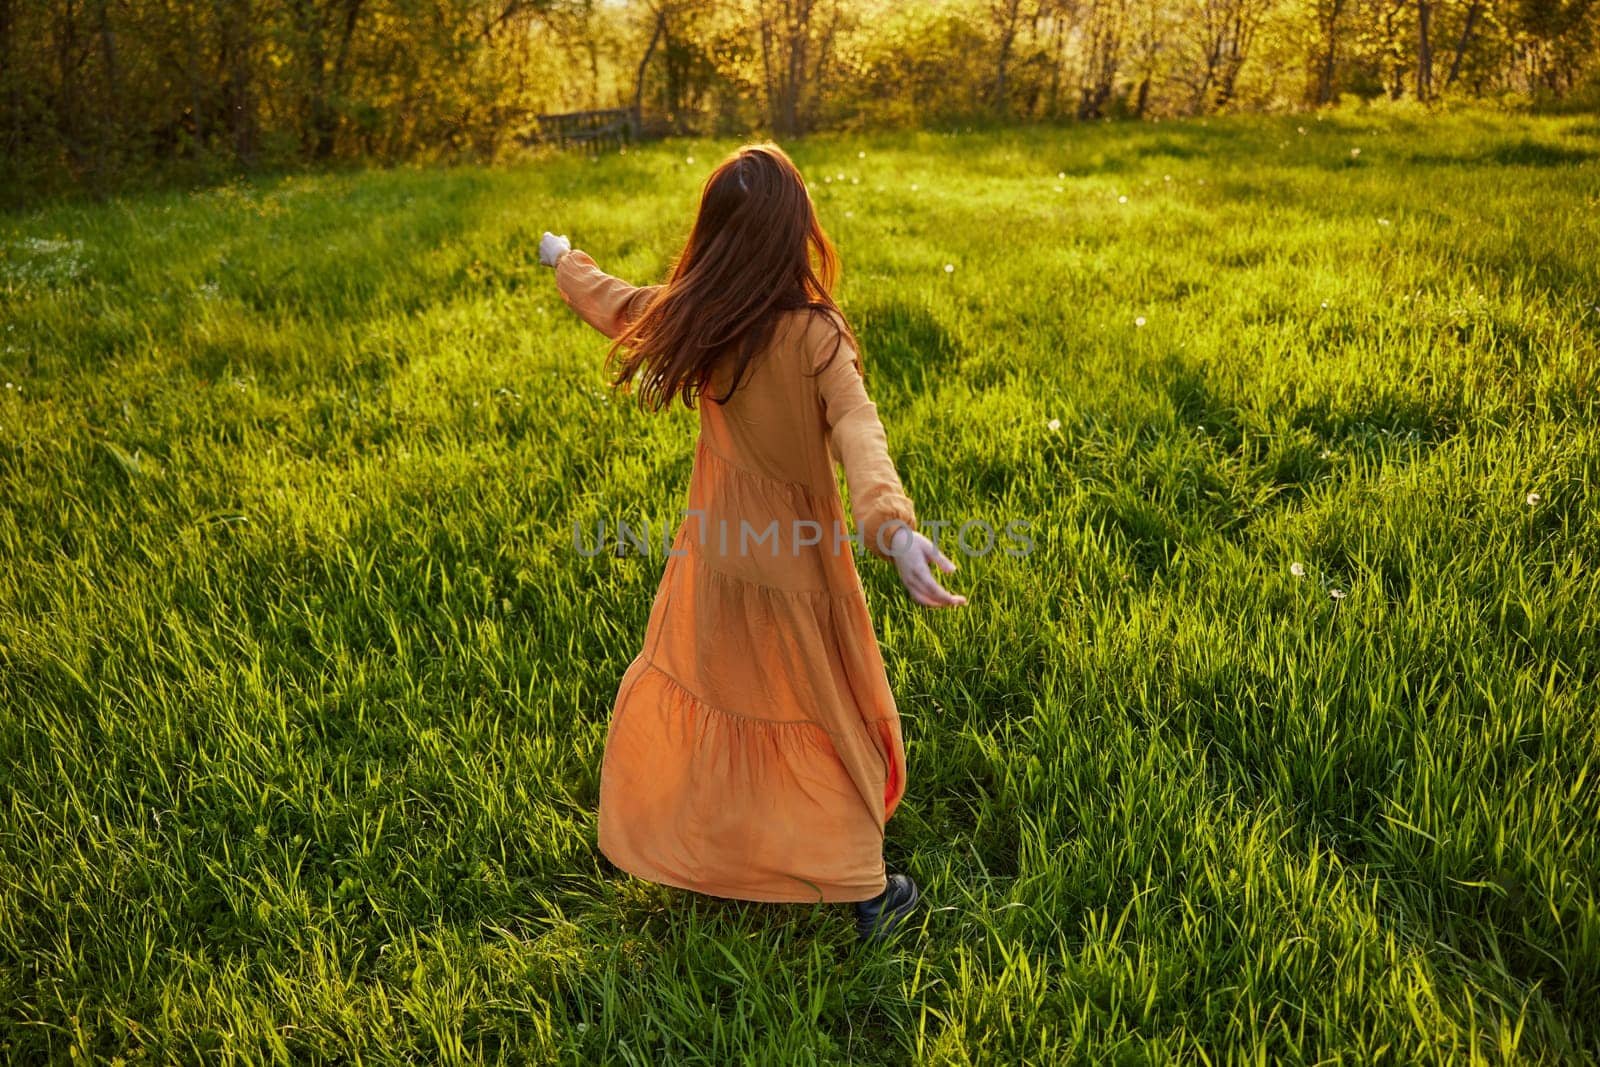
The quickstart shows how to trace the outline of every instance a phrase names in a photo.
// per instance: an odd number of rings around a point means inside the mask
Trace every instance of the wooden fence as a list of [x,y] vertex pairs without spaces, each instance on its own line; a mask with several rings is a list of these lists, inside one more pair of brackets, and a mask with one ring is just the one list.
[[561,148],[574,147],[584,151],[598,151],[603,147],[620,146],[638,139],[640,126],[638,109],[628,107],[553,114],[534,115],[535,132],[521,138],[526,144],[554,144]]

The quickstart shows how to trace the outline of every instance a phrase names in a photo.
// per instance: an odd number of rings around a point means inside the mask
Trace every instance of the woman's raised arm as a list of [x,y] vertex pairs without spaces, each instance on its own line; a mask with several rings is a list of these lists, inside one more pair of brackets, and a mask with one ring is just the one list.
[[555,267],[557,289],[564,301],[584,320],[608,338],[615,338],[629,322],[643,310],[661,289],[661,285],[635,286],[602,271],[588,253],[564,245],[566,240],[547,233],[541,244],[541,261]]

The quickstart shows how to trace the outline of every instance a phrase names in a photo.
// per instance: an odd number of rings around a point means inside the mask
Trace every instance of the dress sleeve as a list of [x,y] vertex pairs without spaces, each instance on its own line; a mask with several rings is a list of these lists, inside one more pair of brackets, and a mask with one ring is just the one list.
[[615,338],[630,321],[646,307],[662,287],[658,285],[638,287],[603,272],[586,252],[572,248],[557,257],[555,268],[557,289],[562,298],[578,315],[608,338]]
[[[913,530],[917,528],[913,505],[904,490],[888,451],[885,432],[874,405],[865,390],[859,358],[846,337],[840,341],[837,355],[814,379],[829,432],[831,454],[844,466],[853,519],[866,549],[881,558],[892,558],[886,548],[894,533],[889,524],[898,521]],[[813,355],[812,370],[826,361],[834,343],[830,339]]]

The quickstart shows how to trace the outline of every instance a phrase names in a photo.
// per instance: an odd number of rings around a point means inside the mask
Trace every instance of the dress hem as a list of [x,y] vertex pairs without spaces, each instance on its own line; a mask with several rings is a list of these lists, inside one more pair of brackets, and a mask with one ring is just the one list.
[[666,876],[644,863],[623,863],[605,849],[597,845],[598,850],[617,869],[628,875],[645,881],[718,899],[766,903],[809,904],[829,904],[852,903],[871,899],[882,893],[887,884],[887,872],[885,876],[885,884],[874,891],[851,889],[836,885],[821,890],[822,897],[755,893],[741,894],[714,891]]

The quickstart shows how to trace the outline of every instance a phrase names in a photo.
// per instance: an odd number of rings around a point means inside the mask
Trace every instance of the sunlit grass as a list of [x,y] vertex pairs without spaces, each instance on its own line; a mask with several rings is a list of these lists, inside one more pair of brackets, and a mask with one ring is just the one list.
[[678,517],[694,417],[646,415],[604,389],[603,342],[560,303],[535,244],[551,228],[629,280],[659,281],[687,232],[701,181],[732,142],[674,142],[500,169],[430,169],[280,178],[7,217],[0,231],[0,1060],[590,1062],[1587,1062],[1599,1055],[1600,681],[1599,128],[1591,121],[1300,117],[1041,131],[827,137],[790,145],[846,263],[842,290],[902,475],[923,520],[1032,521],[1035,553],[964,558],[951,582],[972,604],[947,614],[915,609],[880,562],[860,563],[909,739],[910,783],[886,850],[924,886],[922,925],[887,951],[857,951],[844,910],[711,901],[621,878],[593,850],[600,745],[616,684],[640,640],[663,560],[576,553],[573,524]]

